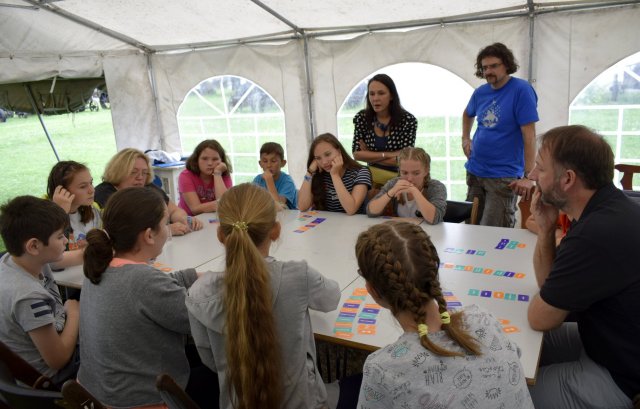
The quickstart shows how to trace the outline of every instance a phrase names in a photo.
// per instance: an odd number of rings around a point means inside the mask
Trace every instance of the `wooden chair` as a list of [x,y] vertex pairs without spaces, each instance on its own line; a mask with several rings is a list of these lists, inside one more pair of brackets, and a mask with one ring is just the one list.
[[459,223],[469,220],[469,224],[478,225],[478,213],[479,199],[475,196],[473,202],[447,200],[447,206],[443,220],[444,222]]
[[18,384],[9,367],[4,362],[0,362],[0,394],[6,403],[1,404],[12,408],[31,409],[58,409],[66,407],[61,393],[54,391],[37,389],[33,389],[28,386],[23,386]]
[[518,204],[521,219],[520,222],[520,226],[522,229],[526,229],[526,222],[531,214],[530,208],[531,204],[531,200],[533,193],[535,190],[535,186],[532,186],[529,190],[529,199],[525,201],[525,196],[522,196],[519,201]]
[[64,383],[62,389],[62,394],[68,405],[67,407],[73,409],[105,409],[107,408],[103,405],[81,385],[75,380],[71,379]]
[[166,405],[171,409],[200,409],[200,408],[172,378],[167,374],[160,374],[156,379],[156,387]]
[[0,341],[0,360],[6,367],[11,377],[34,389],[49,390],[56,391],[57,389],[51,380],[46,376],[42,374],[10,349],[7,345]]
[[636,173],[640,173],[640,165],[618,164],[613,167],[624,175],[621,178],[620,182],[624,190],[633,190],[633,175]]

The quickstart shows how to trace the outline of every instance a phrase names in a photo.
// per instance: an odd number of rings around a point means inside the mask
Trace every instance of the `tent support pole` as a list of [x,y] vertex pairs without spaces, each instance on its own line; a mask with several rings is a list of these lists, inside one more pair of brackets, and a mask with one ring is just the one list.
[[535,6],[532,0],[527,0],[527,6],[529,10],[529,44],[528,67],[528,81],[531,85],[535,80],[533,76],[533,58],[534,40],[535,18]]
[[[146,55],[147,61],[147,67],[150,84],[152,92],[153,101],[156,113],[156,117],[157,123],[160,139],[160,148],[165,151],[166,145],[165,143],[162,122],[160,118],[160,110],[158,102],[158,97],[156,80],[151,58],[151,54],[147,53]],[[148,150],[154,147],[147,147]]]
[[307,98],[308,98],[307,102],[309,123],[310,137],[311,142],[316,134],[314,112],[314,91],[312,86],[311,77],[311,67],[309,59],[308,42],[307,36],[304,33],[302,37],[304,48],[304,58],[306,78]]
[[40,122],[44,132],[49,142],[58,163],[60,160],[59,156],[46,127],[39,109],[36,105],[34,96],[31,89],[27,83],[23,84],[30,103]]

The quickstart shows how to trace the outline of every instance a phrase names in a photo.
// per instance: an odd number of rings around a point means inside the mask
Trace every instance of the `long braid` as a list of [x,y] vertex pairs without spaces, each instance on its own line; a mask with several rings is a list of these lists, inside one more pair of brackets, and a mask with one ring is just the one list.
[[[389,305],[392,313],[396,315],[403,311],[411,313],[417,326],[427,321],[426,306],[434,300],[437,302],[440,314],[447,312],[446,305],[438,278],[439,258],[436,250],[426,233],[419,227],[409,223],[388,222],[380,225],[373,226],[359,236],[356,246],[356,254],[362,275],[367,281]],[[461,313],[451,314],[451,323],[443,324],[443,328],[452,339],[468,352],[475,355],[480,353],[477,341],[470,336],[462,327]],[[463,356],[463,353],[448,350],[432,342],[427,335],[419,337],[424,348],[441,356]]]

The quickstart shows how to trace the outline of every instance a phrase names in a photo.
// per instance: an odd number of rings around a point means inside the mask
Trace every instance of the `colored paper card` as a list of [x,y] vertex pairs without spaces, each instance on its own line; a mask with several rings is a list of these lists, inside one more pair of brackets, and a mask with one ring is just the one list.
[[350,308],[359,308],[359,303],[345,303],[344,302],[343,307]]
[[380,305],[373,303],[368,303],[364,305],[364,308],[369,308],[378,309],[378,310],[382,308]]
[[364,307],[363,312],[368,313],[374,314],[378,314],[380,310],[379,309],[369,308],[365,308]]
[[364,301],[366,299],[366,295],[351,295],[350,298],[352,300],[357,300]]
[[340,327],[334,328],[334,333],[339,332],[352,332],[352,328],[350,324],[349,327]]
[[340,312],[345,313],[356,313],[358,312],[358,308],[342,308],[340,311]]
[[349,339],[353,338],[353,334],[352,333],[344,332],[334,332],[334,335],[337,337],[342,338]]
[[462,303],[458,301],[448,301],[447,303],[447,307],[461,307],[462,305]]
[[377,319],[378,315],[377,314],[361,313],[357,316],[360,318]]
[[466,254],[472,255],[476,253],[476,251],[474,250],[467,250]]
[[519,328],[514,326],[504,326],[503,328],[503,332],[508,333],[515,333],[520,332]]
[[478,296],[480,293],[480,291],[476,289],[469,289],[468,295],[474,296]]
[[529,301],[529,297],[528,295],[520,294],[518,296],[518,301],[527,302]]
[[341,328],[352,328],[352,323],[350,322],[336,322],[334,325],[334,327]]
[[[345,301],[345,303],[355,304],[359,306],[362,302],[363,300],[356,298],[355,299],[352,295],[350,298]],[[361,298],[365,298],[367,297],[363,297]]]
[[525,248],[526,246],[526,244],[524,243],[520,243],[516,246],[519,248]]
[[514,277],[518,279],[524,278],[527,275],[523,273],[516,273]]
[[349,317],[339,316],[336,318],[336,322],[348,322],[352,323],[353,322],[355,317]]
[[373,325],[362,324],[358,325],[357,330],[358,334],[365,335],[374,335],[376,332],[376,326],[374,325]]
[[339,315],[339,317],[348,317],[355,318],[356,314],[357,313],[345,312],[340,312]]
[[373,319],[359,318],[357,322],[360,324],[375,324],[377,320]]
[[491,297],[492,292],[487,290],[484,290],[480,292],[480,296],[483,297]]
[[482,250],[478,250],[476,254],[476,255],[481,256],[482,256],[486,255],[486,251]]
[[306,231],[300,230],[294,230],[294,232],[299,233],[303,233]]
[[509,272],[505,272],[504,275],[506,277],[514,277],[515,275],[515,273],[513,272],[507,271]]
[[516,294],[509,293],[505,293],[504,298],[505,300],[514,301],[516,300]]
[[364,296],[368,295],[366,288],[357,288],[355,289],[354,290],[353,295],[360,296]]
[[317,224],[321,223],[327,219],[323,218],[315,218],[312,222]]
[[450,269],[454,267],[454,264],[450,263],[444,263],[444,268]]
[[309,228],[312,228],[316,226],[318,224],[312,223],[308,224],[303,227]]

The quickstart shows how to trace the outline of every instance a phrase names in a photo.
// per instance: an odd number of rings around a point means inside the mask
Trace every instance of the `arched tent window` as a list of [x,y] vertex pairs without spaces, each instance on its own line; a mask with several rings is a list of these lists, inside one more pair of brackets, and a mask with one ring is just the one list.
[[437,66],[421,63],[402,63],[385,67],[369,75],[354,87],[343,103],[338,113],[338,136],[347,151],[351,153],[354,126],[352,120],[355,114],[365,107],[368,79],[375,74],[384,73],[391,77],[396,85],[403,107],[418,119],[416,146],[425,149],[431,156],[431,177],[439,180],[447,186],[448,198],[454,200],[465,200],[467,190],[464,164],[466,160],[461,148],[461,115],[473,91],[472,87],[453,73]]
[[[613,149],[615,157],[615,163],[624,163],[640,165],[640,52],[619,62],[603,72],[578,94],[570,106],[569,119],[569,124],[581,124],[592,128],[605,136]],[[640,190],[640,175],[635,175],[632,187],[636,190]],[[619,187],[620,176],[616,170],[614,180]]]
[[234,184],[252,181],[255,176],[262,172],[258,164],[260,146],[266,142],[276,142],[282,145],[286,153],[284,113],[274,99],[262,88],[255,83],[243,77],[228,75],[208,78],[190,90],[179,108],[177,116],[182,145],[182,152],[186,155],[190,154],[199,142],[205,139],[217,139],[231,158],[233,169],[232,177]]

